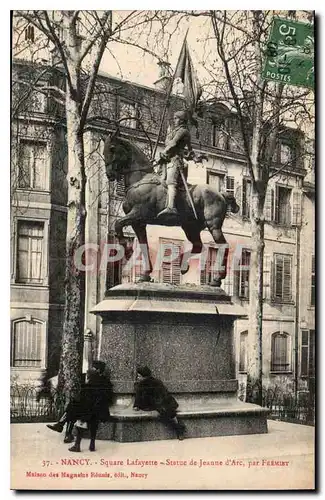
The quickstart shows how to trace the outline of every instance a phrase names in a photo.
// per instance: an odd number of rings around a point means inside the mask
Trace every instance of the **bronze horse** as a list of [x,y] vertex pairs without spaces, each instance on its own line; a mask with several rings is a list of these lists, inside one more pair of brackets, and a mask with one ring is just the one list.
[[[126,248],[126,243],[123,233],[123,227],[130,225],[133,229],[142,248],[142,252],[146,261],[145,270],[141,275],[140,281],[151,281],[150,275],[153,269],[149,253],[146,228],[147,224],[174,226],[181,226],[192,245],[192,251],[181,254],[181,271],[184,275],[189,269],[188,259],[191,254],[201,253],[203,245],[201,239],[200,234],[203,229],[208,228],[216,244],[225,246],[227,243],[221,229],[229,205],[232,213],[237,213],[239,209],[234,196],[220,193],[207,184],[189,186],[190,191],[197,215],[197,220],[184,190],[178,192],[176,204],[179,215],[157,220],[157,214],[165,208],[167,187],[159,175],[154,172],[153,165],[139,147],[116,134],[112,134],[106,138],[104,149],[105,164],[107,177],[110,181],[119,180],[124,176],[126,192],[126,196],[122,206],[126,215],[115,222],[116,235],[120,243]],[[215,278],[209,285],[219,286],[226,275],[228,248],[224,253],[221,269],[217,273]],[[130,251],[126,256],[128,260],[131,256]]]

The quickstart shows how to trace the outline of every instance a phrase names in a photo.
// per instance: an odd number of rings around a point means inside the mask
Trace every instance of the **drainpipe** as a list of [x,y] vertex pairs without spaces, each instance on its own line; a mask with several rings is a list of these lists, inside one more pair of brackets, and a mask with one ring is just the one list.
[[299,328],[300,294],[300,232],[300,228],[297,224],[296,229],[296,240],[295,244],[296,248],[296,274],[295,307],[294,329],[295,339],[295,346],[294,350],[295,354],[295,378],[294,382],[295,388],[295,399],[297,402],[298,388],[298,374],[299,352]]

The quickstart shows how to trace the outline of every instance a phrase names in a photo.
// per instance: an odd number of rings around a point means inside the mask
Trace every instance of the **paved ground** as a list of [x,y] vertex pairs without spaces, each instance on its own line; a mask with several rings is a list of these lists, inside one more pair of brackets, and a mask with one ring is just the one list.
[[[44,489],[141,490],[233,490],[266,489],[314,489],[314,427],[272,421],[268,421],[269,433],[260,435],[187,439],[183,441],[173,440],[133,443],[120,443],[109,441],[97,441],[97,451],[92,453],[88,451],[89,440],[82,441],[82,453],[72,453],[68,451],[68,446],[62,442],[63,436],[48,430],[44,424],[11,424],[12,457],[11,470],[11,489]],[[72,460],[80,460],[73,464]],[[146,460],[148,464],[140,464]]]

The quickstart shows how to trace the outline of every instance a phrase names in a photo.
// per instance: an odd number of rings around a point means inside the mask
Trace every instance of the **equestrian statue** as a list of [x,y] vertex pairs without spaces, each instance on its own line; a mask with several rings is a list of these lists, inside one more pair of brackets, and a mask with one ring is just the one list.
[[[188,115],[186,111],[177,111],[173,117],[173,126],[167,135],[164,149],[157,162],[152,163],[140,148],[132,142],[120,136],[118,130],[105,139],[104,154],[106,173],[109,181],[118,180],[124,177],[126,193],[123,205],[125,216],[115,222],[115,232],[120,244],[126,249],[126,241],[123,234],[123,227],[131,225],[142,248],[145,265],[139,281],[151,281],[152,265],[149,252],[146,228],[147,224],[167,226],[181,226],[187,238],[192,244],[192,250],[181,255],[181,271],[184,275],[189,269],[188,260],[191,254],[200,254],[203,247],[200,234],[206,227],[217,245],[228,246],[221,228],[229,205],[232,213],[237,213],[239,209],[234,196],[226,193],[220,193],[208,184],[188,185],[186,181],[186,160],[202,162],[204,155],[196,155],[192,148],[190,132],[188,126]],[[213,286],[220,286],[222,280],[226,277],[228,248],[225,248],[222,263],[214,278],[209,284]],[[128,260],[131,256],[130,251],[125,254]],[[155,172],[154,167],[159,167],[160,173]]]

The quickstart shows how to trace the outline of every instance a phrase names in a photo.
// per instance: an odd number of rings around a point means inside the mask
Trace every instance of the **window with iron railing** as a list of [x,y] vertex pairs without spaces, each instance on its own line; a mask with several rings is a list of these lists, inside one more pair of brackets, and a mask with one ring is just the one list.
[[48,166],[48,155],[46,143],[26,140],[20,140],[19,145],[18,176],[18,187],[27,189],[44,190],[46,187],[46,170]]
[[238,262],[237,268],[234,269],[234,292],[239,298],[244,299],[249,299],[249,287],[250,269],[251,250],[243,248],[242,251],[241,256]]
[[34,319],[28,320],[23,319],[18,321],[13,321],[12,350],[12,367],[20,367],[41,368],[44,361],[42,358],[42,345],[43,341],[42,337],[44,333],[44,326],[43,322]]
[[43,256],[44,250],[44,223],[40,222],[26,221],[18,221],[17,230],[18,230],[17,241],[17,264],[16,283],[43,284],[44,278]]
[[[216,277],[217,273],[216,266],[217,258],[217,254],[218,250],[210,246],[207,250],[207,254],[203,253],[201,254],[200,267],[201,265],[200,274],[200,285],[209,284]],[[204,263],[204,255],[206,259]]]
[[271,347],[271,372],[287,372],[291,371],[291,361],[290,363],[291,356],[289,351],[290,347],[290,336],[286,333],[276,332],[272,334]]

